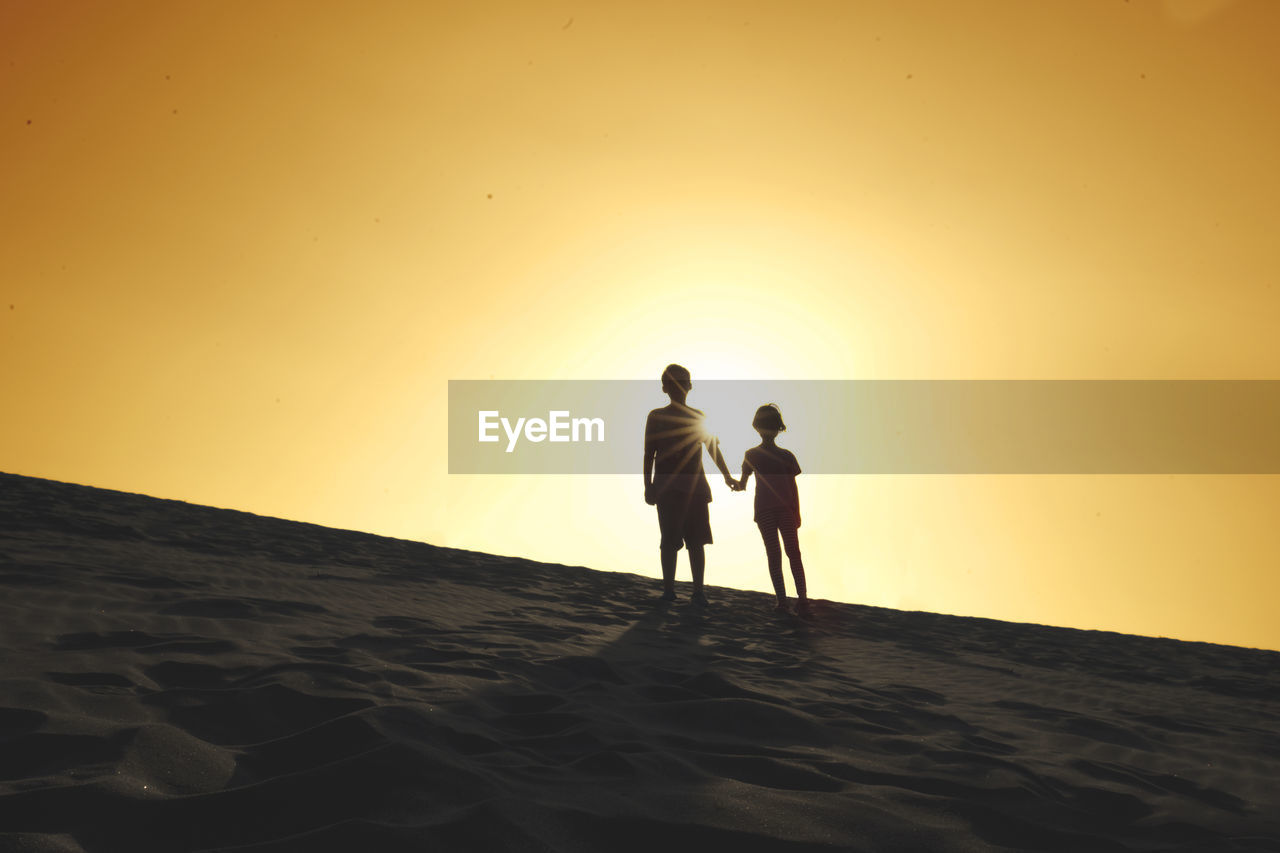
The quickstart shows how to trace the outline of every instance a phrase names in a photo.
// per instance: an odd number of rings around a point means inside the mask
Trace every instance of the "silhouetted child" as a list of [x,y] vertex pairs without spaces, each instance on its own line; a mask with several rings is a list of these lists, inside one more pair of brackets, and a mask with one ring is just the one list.
[[662,389],[671,398],[668,406],[649,412],[645,430],[643,470],[646,502],[656,506],[660,530],[660,556],[664,589],[662,600],[676,600],[674,581],[678,551],[684,546],[688,551],[693,584],[691,600],[698,605],[707,605],[704,587],[705,555],[704,546],[712,542],[708,508],[712,495],[703,470],[702,451],[704,445],[729,486],[736,487],[716,440],[706,432],[704,413],[687,405],[686,400],[692,385],[689,370],[671,363],[662,374]]
[[797,530],[801,522],[795,477],[801,470],[794,454],[776,444],[776,435],[786,429],[779,408],[770,403],[756,410],[752,425],[762,438],[760,445],[747,450],[744,457],[741,478],[736,485],[744,489],[753,471],[757,478],[754,506],[754,519],[760,530],[764,542],[770,574],[777,597],[777,611],[788,612],[779,545],[779,534],[789,561],[798,599],[796,610],[804,616],[809,613],[805,576],[799,547]]

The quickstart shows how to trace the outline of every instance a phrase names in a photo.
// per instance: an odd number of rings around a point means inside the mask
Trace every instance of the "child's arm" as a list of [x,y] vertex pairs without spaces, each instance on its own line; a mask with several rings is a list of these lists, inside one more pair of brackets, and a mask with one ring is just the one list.
[[655,505],[657,500],[653,485],[653,474],[657,451],[652,438],[653,432],[653,418],[651,413],[646,422],[643,465],[644,492],[646,504]]
[[745,457],[742,464],[742,474],[740,478],[736,483],[737,490],[745,490],[747,485],[748,480],[752,472],[752,469],[750,464]]
[[708,450],[711,454],[714,462],[722,474],[724,478],[726,485],[733,486],[735,482],[732,477],[728,467],[721,452],[718,439],[713,437],[708,441]]

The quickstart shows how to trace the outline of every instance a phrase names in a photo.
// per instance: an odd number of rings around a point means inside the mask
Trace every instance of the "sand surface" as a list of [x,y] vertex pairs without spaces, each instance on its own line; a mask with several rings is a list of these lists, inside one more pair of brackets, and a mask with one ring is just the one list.
[[770,595],[712,588],[712,607],[660,603],[656,579],[467,552],[48,481],[0,475],[0,851],[647,851],[695,849],[739,851],[1280,851],[1280,653],[819,602],[812,622],[773,615]]

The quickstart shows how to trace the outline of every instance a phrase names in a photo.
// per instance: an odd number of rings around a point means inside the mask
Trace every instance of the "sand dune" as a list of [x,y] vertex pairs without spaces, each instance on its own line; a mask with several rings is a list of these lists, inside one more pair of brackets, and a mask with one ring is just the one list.
[[699,847],[740,851],[1280,851],[1280,653],[819,602],[812,622],[773,616],[767,595],[712,588],[712,608],[657,604],[655,580],[451,549],[4,474],[0,479],[0,851],[350,851],[488,850],[647,851]]

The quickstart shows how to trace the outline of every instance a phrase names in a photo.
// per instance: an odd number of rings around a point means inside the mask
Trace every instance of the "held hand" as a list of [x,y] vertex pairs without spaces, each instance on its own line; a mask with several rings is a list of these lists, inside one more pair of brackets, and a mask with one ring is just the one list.
[[645,486],[645,500],[648,505],[656,505],[657,500],[655,491],[653,485],[650,484]]

